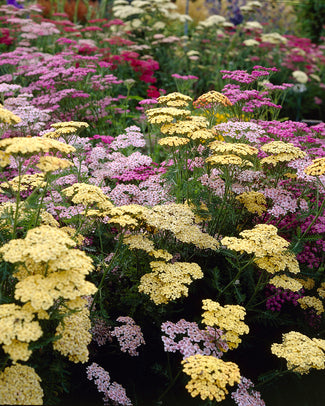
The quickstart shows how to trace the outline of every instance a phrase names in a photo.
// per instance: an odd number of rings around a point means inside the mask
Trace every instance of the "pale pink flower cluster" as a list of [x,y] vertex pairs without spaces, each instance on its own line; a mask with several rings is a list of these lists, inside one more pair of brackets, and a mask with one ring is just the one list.
[[270,214],[275,217],[278,217],[286,214],[290,212],[293,213],[297,210],[298,206],[298,201],[296,197],[291,193],[285,189],[277,188],[267,188],[262,190],[258,190],[267,198],[271,198],[273,201],[273,207],[267,211]]
[[247,140],[253,143],[257,143],[260,137],[265,135],[265,131],[262,126],[252,122],[232,121],[227,122],[218,124],[213,128],[224,137],[229,137],[233,139],[240,140]]
[[254,385],[253,385],[252,381],[244,377],[241,377],[241,380],[236,391],[231,393],[231,397],[235,402],[239,406],[265,406],[265,402],[261,398],[261,394],[253,389]]
[[200,330],[196,322],[189,322],[181,318],[176,324],[169,321],[162,323],[161,330],[167,335],[161,337],[164,344],[164,350],[167,352],[174,352],[178,351],[183,355],[183,359],[196,354],[211,355],[221,359],[222,351],[227,351],[228,347],[226,342],[222,341],[222,331],[209,326],[204,330]]
[[132,402],[126,395],[125,389],[121,385],[116,382],[111,382],[109,373],[104,369],[97,364],[93,363],[86,369],[87,373],[87,377],[89,380],[93,380],[97,387],[98,391],[104,393],[103,401],[105,405],[113,405],[132,406]]
[[136,325],[135,321],[130,317],[126,316],[117,318],[117,322],[124,323],[122,326],[116,327],[114,329],[111,333],[111,336],[115,336],[119,342],[120,348],[122,352],[128,352],[132,356],[139,356],[137,349],[141,344],[145,344],[145,342],[140,326]]
[[125,129],[125,133],[117,136],[114,141],[110,144],[110,148],[111,148],[115,151],[117,150],[126,148],[131,146],[136,147],[144,147],[145,145],[145,140],[140,128],[136,126],[132,126]]
[[198,180],[200,181],[202,185],[207,187],[217,196],[221,197],[224,195],[225,191],[225,182],[221,178],[219,175],[219,170],[215,168],[214,167],[211,171],[210,176],[207,174],[202,175]]

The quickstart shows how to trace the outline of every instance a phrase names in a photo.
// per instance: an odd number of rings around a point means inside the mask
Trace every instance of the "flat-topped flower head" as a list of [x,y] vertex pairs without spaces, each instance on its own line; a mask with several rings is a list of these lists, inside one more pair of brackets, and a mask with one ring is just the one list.
[[98,203],[103,203],[108,202],[108,198],[103,192],[100,187],[84,183],[76,183],[71,186],[67,188],[65,188],[62,192],[65,196],[70,197],[73,203],[78,204],[88,205]]
[[188,138],[172,136],[168,137],[166,137],[159,140],[158,143],[158,144],[162,146],[177,147],[185,145],[189,143],[190,141]]
[[310,176],[320,176],[325,174],[325,157],[321,158],[318,158],[312,161],[314,162],[306,168],[304,170],[305,173]]
[[229,237],[225,237],[221,240],[221,244],[225,245],[229,249],[242,253],[255,254],[254,262],[261,268],[272,274],[286,269],[292,273],[299,273],[299,264],[293,253],[286,251],[290,244],[287,240],[277,235],[277,229],[275,226],[268,224],[259,224],[250,230],[244,230],[238,234],[243,238]]
[[0,151],[0,167],[4,168],[5,167],[9,165],[10,163],[10,155],[5,153],[4,151]]
[[230,143],[217,140],[215,141],[214,141],[209,144],[209,148],[215,153],[224,154],[234,154],[240,156],[254,156],[258,154],[258,149],[247,144],[241,143]]
[[58,152],[65,154],[68,154],[72,152],[75,152],[75,148],[72,146],[57,140],[38,137],[15,137],[13,138],[8,138],[0,140],[0,148],[8,155],[29,156],[34,155],[39,153]]
[[290,331],[289,333],[283,334],[283,342],[280,344],[274,343],[271,347],[271,352],[278,357],[286,359],[288,369],[300,374],[308,374],[312,368],[319,369],[325,369],[325,340],[315,339],[311,339],[307,336],[295,331]]
[[189,110],[174,108],[176,107],[159,107],[161,108],[147,109],[146,113],[149,123],[154,124],[164,124],[173,122],[174,120],[178,120],[183,119],[191,115],[191,113]]
[[187,107],[192,100],[192,98],[188,96],[178,92],[174,92],[163,96],[158,97],[157,101],[159,102],[157,103],[164,105],[168,107],[178,107],[176,108],[183,107]]
[[230,106],[232,106],[232,104],[228,97],[221,93],[213,90],[202,95],[196,99],[193,103],[193,105],[197,108],[208,108],[209,106],[219,104],[225,107]]
[[188,133],[187,136],[192,140],[197,140],[201,141],[210,140],[215,138],[215,135],[213,131],[209,129],[203,128],[205,129],[201,129]]
[[273,141],[269,143],[262,146],[261,150],[269,154],[274,154],[267,157],[261,159],[261,165],[266,164],[275,165],[282,162],[289,162],[299,158],[302,158],[306,156],[306,153],[299,148],[290,143],[286,143],[282,141]]
[[269,283],[277,288],[286,289],[295,292],[297,292],[303,288],[303,286],[299,281],[284,274],[282,275],[277,275],[270,279]]
[[198,119],[192,119],[196,116],[192,116],[185,120],[179,121],[173,123],[165,124],[160,128],[160,131],[164,134],[171,135],[169,136],[176,135],[188,135],[193,132],[207,128],[208,124],[207,120],[203,119],[202,120]]
[[227,154],[217,155],[216,154],[209,156],[206,160],[206,162],[212,165],[220,166],[229,165],[234,165],[243,167],[246,166],[253,166],[253,165],[250,161],[243,159],[240,157],[236,155],[232,154]]
[[205,310],[202,315],[202,322],[208,326],[217,327],[224,331],[223,339],[225,339],[230,349],[237,348],[242,341],[238,336],[249,333],[249,328],[243,321],[246,314],[246,310],[244,307],[237,305],[229,305],[221,306],[220,304],[209,299],[205,299],[203,303],[202,309]]
[[236,363],[226,362],[213,356],[197,354],[188,357],[182,361],[183,368],[183,372],[192,377],[186,386],[186,388],[192,397],[200,396],[202,400],[209,399],[219,402],[225,399],[226,395],[228,392],[227,385],[234,386],[234,384],[240,382],[240,370]]
[[13,125],[17,124],[21,122],[21,118],[16,115],[9,110],[8,110],[5,108],[0,104],[0,123],[3,123],[9,125]]
[[74,165],[72,162],[65,159],[60,158],[52,156],[44,156],[39,159],[39,163],[35,166],[43,172],[46,173],[57,171],[55,170],[65,169]]
[[237,200],[244,205],[245,208],[251,213],[255,213],[259,215],[262,215],[267,209],[267,204],[265,196],[261,193],[259,192],[252,191],[248,192],[245,192],[237,196],[236,199]]
[[194,263],[177,262],[173,264],[162,261],[154,261],[149,263],[153,272],[144,275],[141,277],[140,284],[138,288],[139,292],[145,293],[150,296],[150,298],[156,305],[168,303],[170,301],[175,300],[183,296],[188,296],[188,287],[192,282],[194,280],[203,278],[203,272],[198,264]]
[[71,121],[67,122],[63,122],[53,123],[50,125],[56,129],[65,128],[73,128],[76,130],[87,128],[89,127],[89,124],[86,122],[82,122]]
[[22,191],[43,187],[45,187],[46,183],[44,177],[44,175],[40,173],[37,173],[33,174],[26,174],[21,176],[17,176],[12,179],[9,181],[4,182],[0,184],[0,191],[3,191],[3,189],[7,189],[15,192]]
[[324,308],[322,300],[313,296],[303,296],[297,300],[300,305],[302,309],[309,309],[311,308],[315,310],[317,314],[318,315],[322,315],[320,314],[324,313]]

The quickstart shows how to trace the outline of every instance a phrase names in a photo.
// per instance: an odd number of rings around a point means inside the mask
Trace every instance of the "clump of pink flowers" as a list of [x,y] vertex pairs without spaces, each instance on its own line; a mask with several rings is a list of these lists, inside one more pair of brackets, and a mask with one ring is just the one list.
[[121,317],[117,318],[118,322],[122,323],[124,325],[115,327],[113,331],[111,332],[111,336],[116,337],[119,343],[121,351],[129,353],[129,355],[138,357],[139,353],[137,349],[141,344],[145,344],[145,342],[140,326],[136,325],[135,321],[131,317],[125,316],[127,317]]
[[227,351],[228,347],[226,343],[222,339],[223,331],[209,326],[204,330],[200,329],[196,322],[189,322],[181,318],[176,324],[169,321],[163,323],[161,327],[162,332],[166,334],[161,337],[164,344],[164,350],[167,352],[174,352],[178,351],[183,355],[183,359],[196,354],[211,355],[220,358],[223,352]]
[[98,391],[104,393],[103,401],[105,405],[113,405],[132,406],[130,399],[126,395],[125,389],[121,385],[116,382],[111,382],[109,373],[104,369],[97,364],[93,363],[86,368],[87,373],[87,377],[89,380],[93,380],[97,387]]
[[261,394],[257,391],[253,390],[254,386],[252,381],[245,377],[241,377],[241,381],[238,385],[238,389],[234,392],[232,392],[231,397],[235,402],[239,406],[265,406],[265,402],[261,398]]

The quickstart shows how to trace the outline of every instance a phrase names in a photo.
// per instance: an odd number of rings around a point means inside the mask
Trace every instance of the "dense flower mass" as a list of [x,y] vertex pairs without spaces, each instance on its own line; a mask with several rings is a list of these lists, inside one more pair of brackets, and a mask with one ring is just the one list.
[[308,374],[312,368],[319,369],[325,369],[325,355],[324,351],[325,347],[325,341],[321,339],[312,339],[298,332],[292,331],[283,335],[283,340],[282,344],[272,344],[271,351],[274,354],[279,357],[285,358],[287,361],[287,368],[292,370],[300,374]]
[[184,372],[191,377],[191,378],[186,387],[186,388],[192,397],[200,396],[202,400],[208,399],[212,400],[221,401],[225,399],[225,396],[228,392],[227,385],[232,386],[240,381],[240,372],[238,366],[234,363],[221,360],[212,356],[198,354],[189,357],[182,361]]
[[[234,402],[239,406],[265,406],[262,398],[265,383],[270,384],[267,403],[278,404],[275,378],[288,373],[306,374],[312,369],[325,369],[324,319],[325,183],[325,60],[321,13],[310,13],[305,2],[214,1],[156,0],[112,0],[109,5],[99,1],[46,1],[0,0],[0,404],[52,404],[92,397],[84,381],[85,375],[102,395],[104,404],[114,405],[187,403],[186,398],[195,397],[193,403]],[[279,397],[293,400],[292,392],[305,405],[323,403],[322,387],[306,392],[303,377],[300,386],[285,380]],[[253,373],[262,396],[239,370]],[[186,387],[190,395],[181,386],[187,374],[190,378]]]

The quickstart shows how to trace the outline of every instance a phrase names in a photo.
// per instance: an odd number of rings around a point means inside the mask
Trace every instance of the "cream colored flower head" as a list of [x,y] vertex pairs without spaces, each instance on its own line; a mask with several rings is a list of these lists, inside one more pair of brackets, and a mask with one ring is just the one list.
[[0,123],[3,123],[8,125],[12,125],[17,124],[21,122],[21,118],[16,115],[9,110],[8,110],[5,108],[0,104]]
[[282,344],[272,344],[271,348],[271,352],[278,357],[286,359],[288,369],[300,374],[308,374],[312,368],[319,369],[325,369],[325,355],[324,351],[325,347],[325,340],[311,339],[307,336],[295,331],[292,331],[283,335],[283,340]]
[[274,166],[279,163],[288,162],[292,161],[296,159],[305,157],[306,153],[299,148],[294,146],[293,144],[280,141],[273,141],[266,144],[261,147],[261,150],[269,154],[274,154],[267,157],[261,159],[260,164],[270,164]]
[[39,159],[39,163],[36,165],[42,172],[47,173],[57,171],[55,170],[65,169],[74,165],[72,162],[65,159],[60,158],[52,156],[44,156]]
[[76,130],[87,128],[89,127],[89,124],[85,122],[82,122],[71,121],[67,122],[63,122],[53,123],[50,125],[56,129],[65,128],[74,128],[76,132]]
[[13,138],[8,138],[0,140],[0,148],[8,155],[29,156],[41,153],[55,152],[59,152],[64,154],[68,154],[75,151],[74,147],[64,143],[56,140],[38,137],[17,137]]
[[293,78],[299,83],[300,83],[304,84],[308,82],[308,77],[306,73],[300,70],[297,70],[292,73]]
[[159,140],[158,143],[158,144],[162,146],[177,147],[185,145],[189,143],[190,141],[188,138],[172,136],[168,137],[166,137]]

